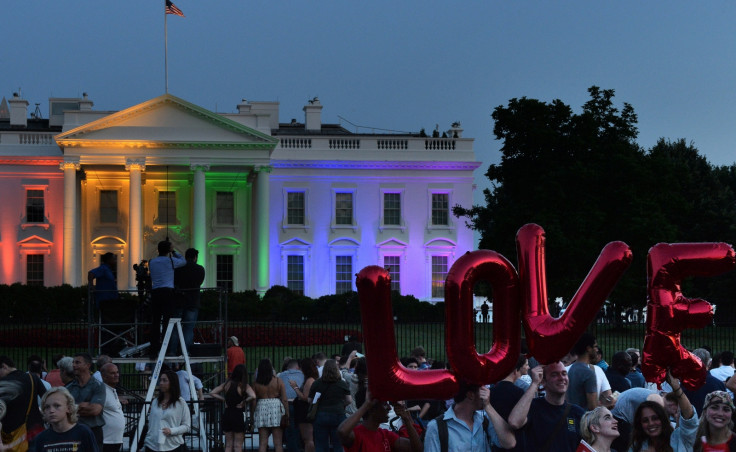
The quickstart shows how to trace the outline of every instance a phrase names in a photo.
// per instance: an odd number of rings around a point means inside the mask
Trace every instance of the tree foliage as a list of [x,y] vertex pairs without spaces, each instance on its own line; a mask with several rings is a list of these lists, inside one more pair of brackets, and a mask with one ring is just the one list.
[[[578,288],[606,243],[618,240],[628,243],[634,254],[634,262],[611,296],[612,301],[624,306],[643,306],[646,298],[646,256],[650,247],[659,242],[720,241],[733,242],[736,237],[736,188],[736,167],[713,167],[694,147],[683,140],[669,141],[662,139],[650,150],[644,150],[637,143],[637,117],[632,106],[625,102],[620,110],[613,104],[614,90],[603,90],[594,86],[588,89],[590,96],[579,114],[559,99],[549,103],[524,97],[511,99],[507,106],[498,106],[493,113],[495,137],[502,142],[500,163],[491,165],[486,174],[493,188],[484,190],[486,205],[469,208],[454,206],[454,215],[467,217],[467,224],[481,233],[480,248],[496,250],[514,262],[516,256],[515,233],[525,223],[536,223],[545,228],[548,293],[551,298],[560,296],[568,301]],[[714,294],[714,284],[700,280],[696,286],[704,296]]]

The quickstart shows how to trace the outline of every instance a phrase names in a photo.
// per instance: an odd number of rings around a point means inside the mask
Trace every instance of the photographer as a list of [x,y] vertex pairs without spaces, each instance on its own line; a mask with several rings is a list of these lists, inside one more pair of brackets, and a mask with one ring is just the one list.
[[[158,243],[158,256],[150,260],[149,265],[152,286],[151,297],[152,320],[150,341],[151,345],[150,352],[151,358],[156,359],[161,346],[161,334],[165,332],[170,319],[176,308],[176,298],[174,290],[174,279],[175,269],[186,265],[186,260],[173,250],[173,244],[166,240]],[[171,339],[168,350],[171,354],[175,352],[179,334],[173,333]]]

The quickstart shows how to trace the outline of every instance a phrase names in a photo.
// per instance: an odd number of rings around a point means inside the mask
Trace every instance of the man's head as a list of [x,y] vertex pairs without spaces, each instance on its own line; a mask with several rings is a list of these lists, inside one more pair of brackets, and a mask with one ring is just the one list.
[[286,364],[286,369],[289,370],[298,370],[299,368],[299,361],[298,359],[290,358]]
[[706,369],[710,369],[711,360],[711,356],[709,351],[703,348],[698,348],[693,351],[692,354],[699,358],[701,362]]
[[169,254],[172,250],[172,243],[167,240],[164,240],[159,242],[157,247],[158,249],[159,256],[165,256]]
[[595,336],[591,333],[585,331],[577,342],[573,347],[571,352],[576,355],[577,355],[580,360],[583,356],[587,356],[591,360],[595,360],[595,348],[597,344]]
[[102,367],[106,364],[108,363],[112,363],[112,358],[109,356],[104,354],[99,356],[95,362],[95,365],[97,369],[101,371]]
[[101,258],[102,263],[110,267],[114,267],[116,263],[117,259],[115,254],[111,252],[107,252],[102,255]]
[[510,376],[514,381],[518,380],[522,376],[528,374],[529,368],[528,359],[524,353],[520,353],[519,357],[516,364],[515,369],[511,372]]
[[543,372],[543,384],[547,393],[553,395],[563,395],[566,393],[569,383],[567,372],[564,366],[561,362],[555,362],[545,366]]
[[426,352],[423,346],[417,346],[416,348],[412,350],[411,355],[411,357],[415,358],[419,364],[426,362]]
[[198,259],[198,257],[199,251],[193,248],[190,248],[185,251],[185,257],[186,261],[192,263],[196,263]]
[[471,383],[464,379],[460,379],[459,384],[459,389],[454,398],[455,404],[471,404],[473,407],[473,411],[483,409],[483,402],[479,393],[480,389],[480,385]]
[[720,352],[721,364],[723,366],[732,366],[734,363],[734,353],[731,351],[727,351]]
[[72,364],[73,368],[74,374],[77,377],[88,375],[91,375],[92,361],[91,356],[87,353],[79,353],[74,355]]
[[595,349],[595,357],[593,361],[594,364],[597,364],[603,361],[603,352],[600,346],[596,346]]
[[614,354],[611,362],[611,366],[615,371],[624,376],[628,374],[632,366],[632,362],[631,355],[625,351],[621,351]]
[[228,338],[228,347],[235,346],[239,346],[239,342],[237,337],[236,336],[232,336]]
[[5,355],[0,355],[0,378],[3,378],[13,371],[16,370],[15,365],[11,358]]
[[44,365],[43,361],[41,357],[36,355],[31,355],[27,361],[28,369],[29,373],[31,373],[41,376],[44,370]]
[[119,382],[120,376],[118,367],[114,363],[110,362],[103,365],[100,369],[101,376],[104,383],[113,388],[117,386]]

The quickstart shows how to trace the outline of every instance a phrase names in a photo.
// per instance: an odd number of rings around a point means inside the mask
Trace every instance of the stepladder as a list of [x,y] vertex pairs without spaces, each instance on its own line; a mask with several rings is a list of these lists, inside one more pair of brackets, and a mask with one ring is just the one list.
[[[190,425],[190,433],[195,432],[199,441],[200,449],[204,452],[209,452],[203,418],[200,403],[196,396],[196,392],[189,353],[185,343],[182,329],[181,318],[171,318],[167,326],[162,345],[159,352],[151,377],[144,404],[141,410],[138,422],[130,448],[130,452],[137,452],[139,441],[143,435],[151,405],[165,360],[183,360],[185,364],[185,369],[188,375],[188,383],[192,400],[194,414],[191,418],[192,423],[197,425]],[[166,355],[169,344],[172,339],[174,328],[176,328],[180,348],[182,356],[168,357]]]

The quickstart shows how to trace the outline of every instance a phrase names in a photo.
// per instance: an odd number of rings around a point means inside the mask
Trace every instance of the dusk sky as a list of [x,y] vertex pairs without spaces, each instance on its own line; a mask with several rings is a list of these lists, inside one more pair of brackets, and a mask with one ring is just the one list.
[[[498,162],[500,143],[493,138],[491,112],[512,98],[525,96],[548,101],[559,98],[579,112],[591,84],[616,91],[616,104],[631,103],[639,116],[639,144],[648,149],[661,137],[691,141],[713,164],[734,164],[736,136],[736,3],[679,1],[553,2],[466,1],[458,2],[418,1],[310,1],[174,0],[187,17],[168,16],[169,93],[214,111],[233,112],[241,99],[280,101],[280,121],[303,120],[302,106],[317,95],[323,104],[323,122],[340,123],[338,115],[357,125],[398,131],[447,130],[453,121],[461,121],[465,136],[475,138],[475,153],[482,164],[475,177],[482,188],[488,164]],[[0,96],[8,98],[19,89],[32,106],[39,102],[44,117],[48,117],[48,97],[76,97],[87,91],[97,110],[121,110],[164,93],[164,0],[71,0],[39,3],[25,0],[4,0],[0,57]]]

